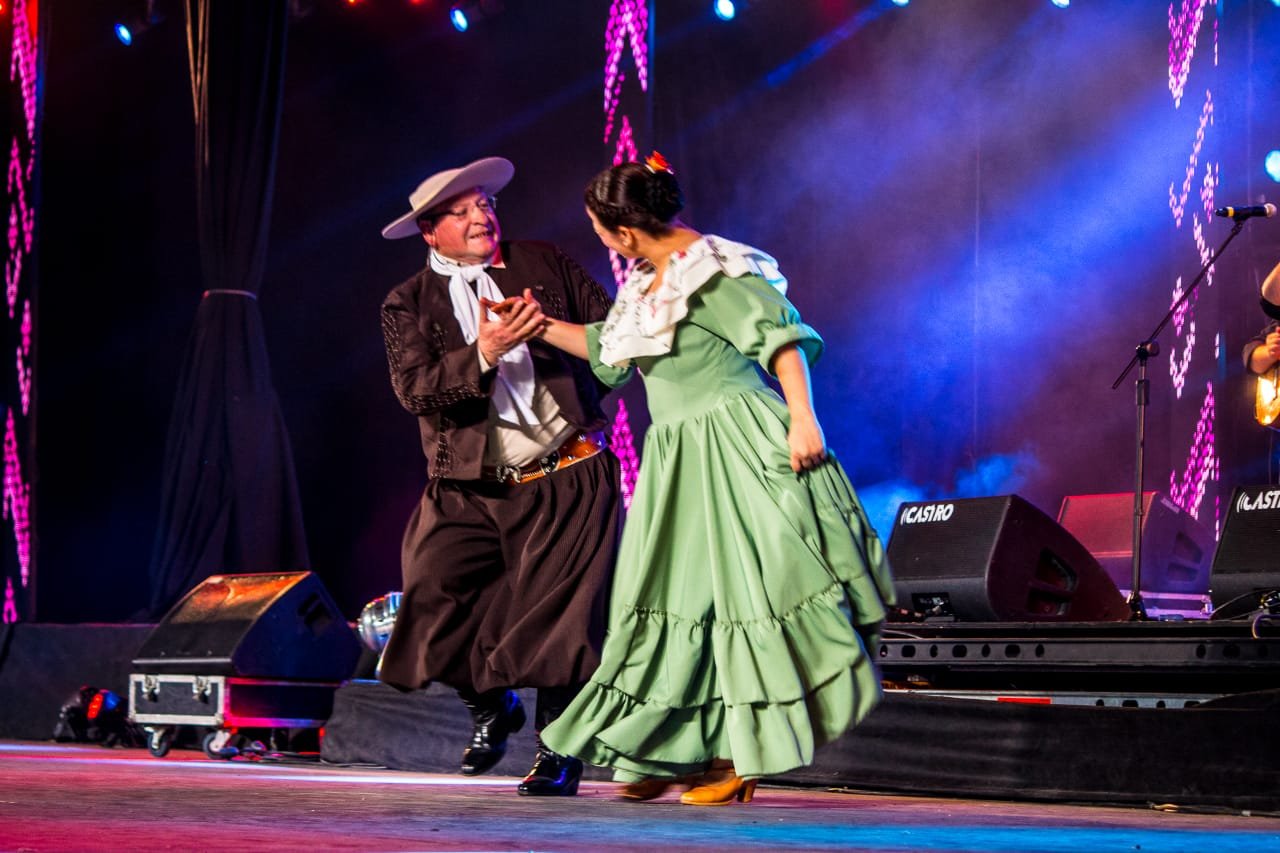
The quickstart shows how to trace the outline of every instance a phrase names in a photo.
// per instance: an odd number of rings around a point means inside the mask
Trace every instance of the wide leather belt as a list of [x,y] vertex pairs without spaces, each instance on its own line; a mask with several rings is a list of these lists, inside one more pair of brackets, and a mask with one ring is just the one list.
[[482,467],[481,474],[484,479],[493,480],[511,485],[520,484],[539,479],[595,455],[607,447],[607,439],[603,432],[580,432],[572,435],[558,449],[534,462],[522,467],[503,465],[495,467],[486,466]]

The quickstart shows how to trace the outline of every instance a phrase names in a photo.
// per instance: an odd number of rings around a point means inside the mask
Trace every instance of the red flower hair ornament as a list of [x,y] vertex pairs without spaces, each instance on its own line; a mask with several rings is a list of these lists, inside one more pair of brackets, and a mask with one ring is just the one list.
[[658,152],[655,149],[644,161],[644,165],[653,173],[664,172],[674,175],[674,171],[666,159]]

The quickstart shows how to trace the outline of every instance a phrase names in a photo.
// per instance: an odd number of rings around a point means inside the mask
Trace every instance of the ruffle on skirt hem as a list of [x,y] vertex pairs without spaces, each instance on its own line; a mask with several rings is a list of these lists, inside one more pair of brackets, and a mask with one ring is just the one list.
[[619,778],[684,775],[702,770],[714,758],[731,758],[740,776],[774,775],[812,763],[814,748],[837,737],[871,711],[881,695],[879,675],[839,606],[846,592],[837,582],[780,617],[744,623],[696,622],[655,611],[628,610],[617,636],[631,640],[625,649],[607,642],[605,662],[563,716],[541,734],[553,750],[616,769]]
[[643,701],[598,681],[589,682],[566,714],[542,732],[543,741],[556,752],[573,755],[591,764],[613,767],[616,780],[627,782],[649,777],[676,777],[701,772],[716,758],[731,758],[737,775],[748,778],[778,775],[812,763],[815,749],[835,739],[862,720],[877,704],[881,695],[878,675],[865,657],[852,668],[841,671],[825,684],[815,685],[805,697],[794,701],[730,706],[716,697],[696,707],[676,708]]
[[847,592],[837,581],[781,616],[744,622],[694,621],[661,611],[630,609],[621,612],[621,624],[611,625],[604,660],[591,681],[610,684],[624,693],[672,708],[700,706],[710,698],[722,698],[732,705],[794,702],[804,697],[812,685],[822,685],[866,656],[862,644],[841,608]]

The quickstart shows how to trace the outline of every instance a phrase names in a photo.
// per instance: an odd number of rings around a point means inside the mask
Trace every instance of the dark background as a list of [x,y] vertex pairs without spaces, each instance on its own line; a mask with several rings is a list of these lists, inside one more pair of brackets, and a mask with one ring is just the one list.
[[[1193,211],[1213,247],[1230,229],[1205,217],[1198,193],[1206,164],[1217,164],[1216,204],[1254,204],[1280,195],[1260,167],[1266,150],[1279,147],[1280,11],[1270,0],[1209,4],[1180,106],[1170,95],[1168,3],[1076,3],[1064,11],[1043,0],[915,0],[902,9],[885,2],[755,0],[730,24],[713,19],[709,0],[655,0],[650,122],[636,144],[666,153],[685,187],[690,225],[771,251],[791,281],[790,297],[829,344],[813,375],[822,425],[886,539],[899,500],[1018,492],[1054,516],[1063,496],[1133,488],[1133,380],[1110,390],[1133,350],[1169,306],[1176,278],[1188,283],[1200,266],[1193,238]],[[421,241],[384,242],[378,234],[425,175],[494,153],[514,160],[518,174],[499,202],[506,234],[555,241],[610,283],[609,263],[581,211],[582,185],[610,160],[601,110],[607,0],[504,0],[502,11],[461,34],[449,27],[443,2],[312,0],[291,26],[270,253],[261,298],[275,381],[292,439],[313,566],[350,618],[367,600],[399,586],[399,535],[424,481],[416,425],[391,396],[378,322],[381,297],[425,261]],[[168,16],[126,49],[111,36],[111,23],[141,3],[47,0],[38,329],[38,620],[114,622],[143,608],[158,506],[163,441],[183,352],[202,288],[195,234],[193,122],[184,30],[179,4],[158,3]],[[1153,362],[1147,486],[1169,491],[1185,479],[1185,462],[1211,382],[1217,471],[1196,508],[1212,527],[1234,484],[1268,479],[1269,434],[1251,423],[1252,388],[1238,365],[1242,343],[1262,324],[1255,288],[1280,255],[1280,223],[1252,221],[1196,301],[1191,371],[1180,398],[1169,379],[1168,353],[1186,349],[1187,332],[1163,334],[1164,355]],[[1169,194],[1181,187],[1207,97],[1213,107],[1182,227],[1174,227]]]

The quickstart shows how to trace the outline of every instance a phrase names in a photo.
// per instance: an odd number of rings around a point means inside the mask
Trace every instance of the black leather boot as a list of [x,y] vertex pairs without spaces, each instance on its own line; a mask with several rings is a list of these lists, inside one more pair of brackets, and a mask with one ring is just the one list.
[[537,751],[534,763],[528,774],[517,787],[517,792],[522,795],[531,796],[573,796],[577,793],[583,766],[582,761],[574,757],[560,755],[546,748],[539,737]]
[[463,775],[477,775],[487,772],[497,764],[505,754],[509,735],[520,730],[526,721],[526,713],[516,693],[511,690],[495,689],[481,694],[463,690],[457,692],[472,715],[473,731],[471,742],[464,751],[460,768]]
[[538,747],[533,767],[516,789],[519,794],[529,796],[576,796],[584,764],[577,758],[557,754],[546,747],[540,736],[541,731],[559,716],[579,690],[581,685],[568,687],[539,689],[535,719],[535,723],[539,736],[537,740]]

